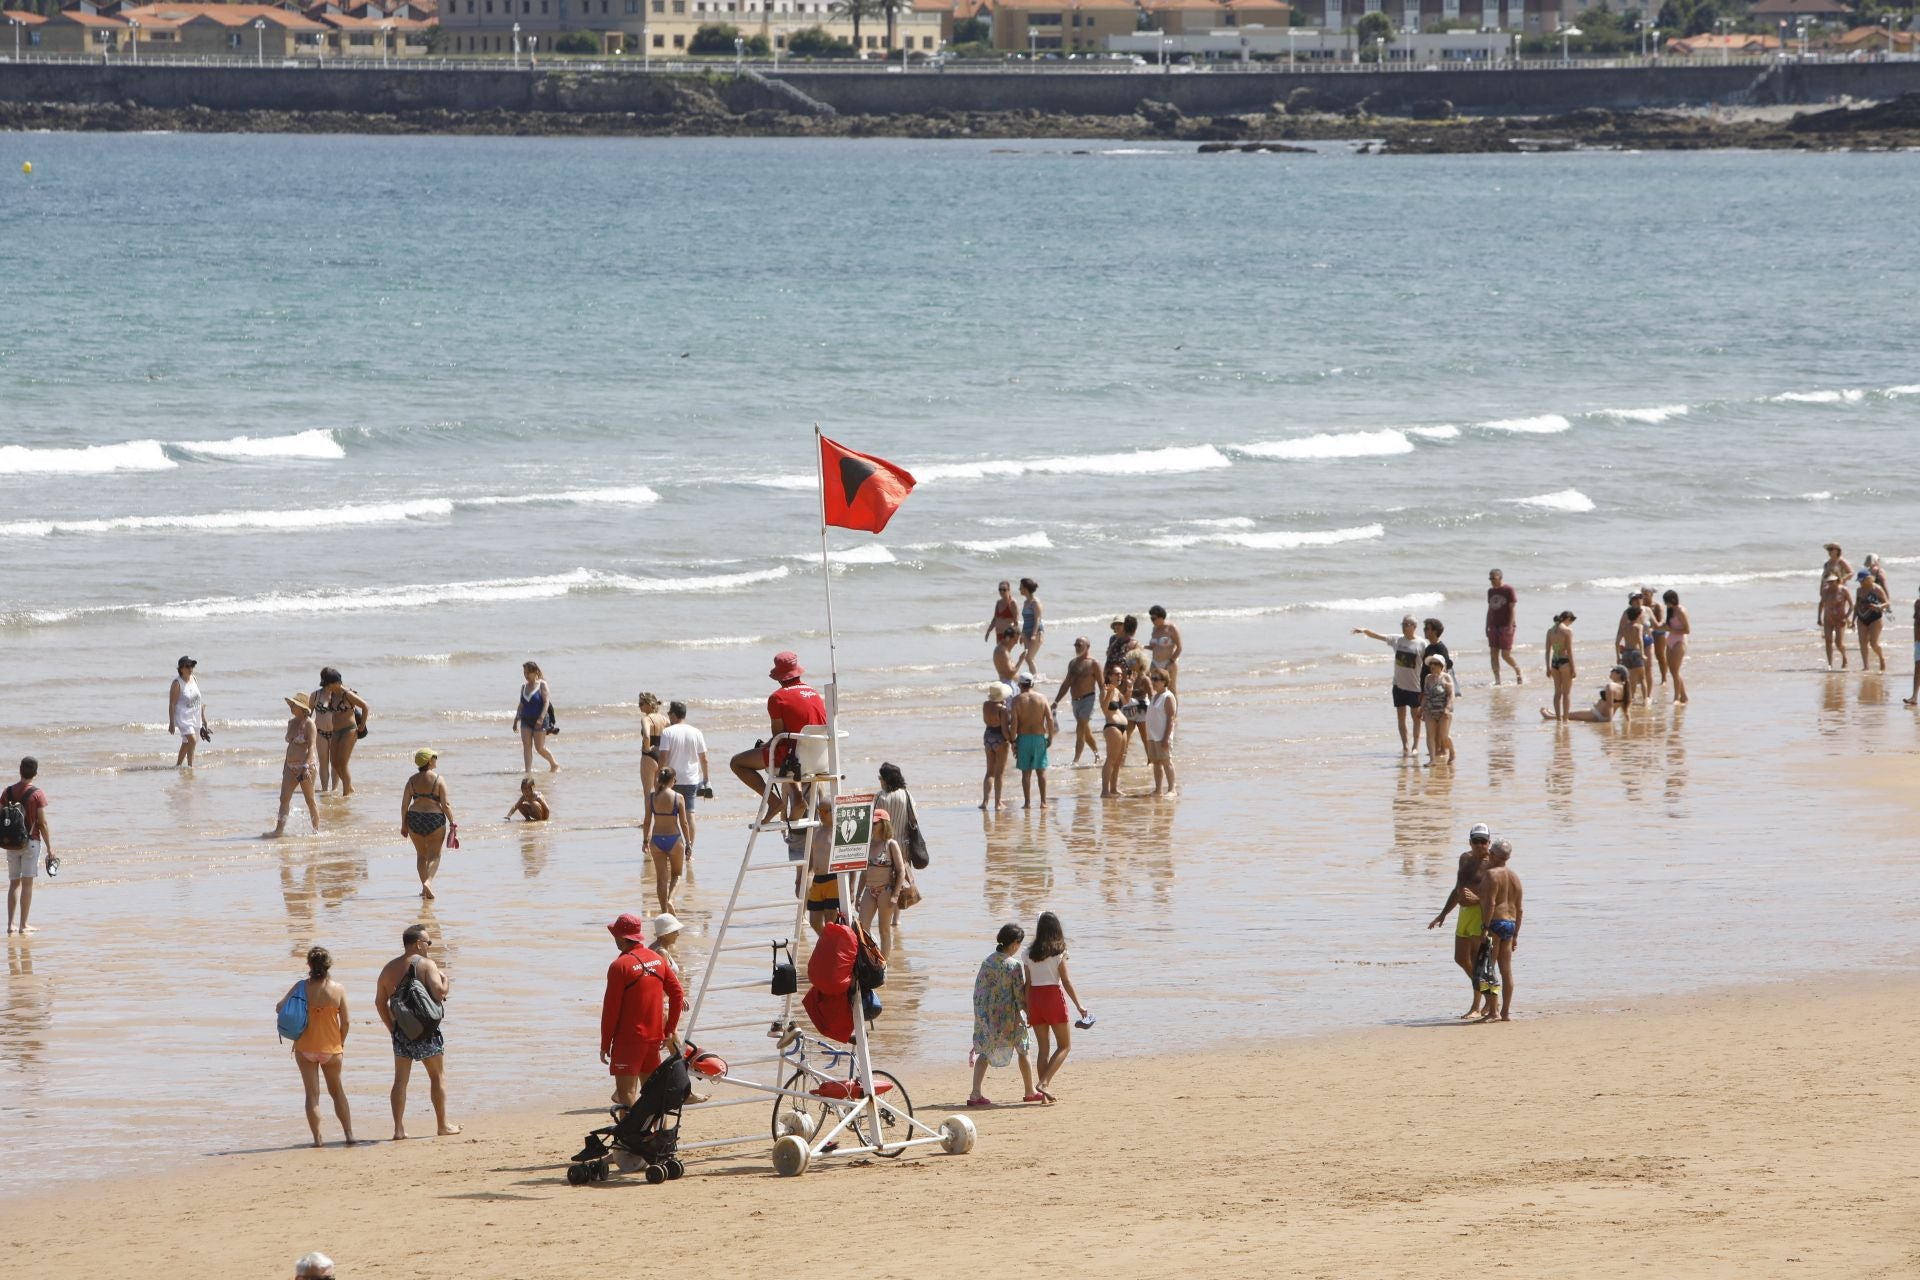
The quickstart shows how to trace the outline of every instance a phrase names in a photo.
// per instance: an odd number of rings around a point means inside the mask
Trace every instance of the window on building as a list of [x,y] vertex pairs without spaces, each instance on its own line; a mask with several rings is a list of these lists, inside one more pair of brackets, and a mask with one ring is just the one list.
[[665,43],[665,36],[660,33],[652,33],[652,44],[654,48],[663,48]]
[[484,11],[487,15],[491,15],[494,10],[494,0],[484,0]]
[[672,0],[672,12],[676,14],[684,14],[686,11],[686,0]]
[[541,7],[540,11],[542,15],[548,15],[550,11],[550,0],[541,0]]
[[522,0],[522,14],[531,14],[531,0]]
[[601,0],[601,13],[604,16],[610,13],[610,0]]
[[635,15],[639,13],[639,0],[626,0],[625,7],[625,13],[629,15]]
[[672,37],[674,49],[684,49],[685,45],[685,38],[684,34],[676,34]]
[[664,0],[652,0],[651,9],[652,12],[658,14],[664,13],[665,9],[665,5]]

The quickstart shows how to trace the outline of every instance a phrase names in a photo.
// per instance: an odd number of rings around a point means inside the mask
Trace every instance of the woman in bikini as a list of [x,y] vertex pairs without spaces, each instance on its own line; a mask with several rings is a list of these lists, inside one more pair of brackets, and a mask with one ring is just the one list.
[[445,782],[436,771],[437,752],[423,747],[413,754],[417,772],[409,777],[403,789],[402,832],[414,845],[422,898],[434,899],[432,883],[437,873],[445,844],[455,821]]
[[542,671],[536,662],[528,661],[523,664],[524,685],[520,692],[514,722],[523,744],[523,771],[531,772],[533,755],[536,751],[548,764],[550,772],[558,769],[557,762],[546,746],[548,718],[552,708],[550,693]]
[[344,986],[330,976],[331,956],[325,948],[316,946],[307,952],[308,978],[293,985],[276,1008],[276,1016],[303,986],[308,1009],[307,1028],[293,1044],[293,1055],[304,1085],[305,1111],[314,1147],[322,1146],[318,1100],[322,1076],[347,1145],[354,1145],[349,1104],[341,1078],[345,1045],[350,1023]]
[[1669,672],[1666,639],[1669,633],[1666,624],[1666,613],[1663,603],[1652,589],[1643,585],[1640,593],[1648,625],[1642,641],[1649,664],[1646,702],[1653,701],[1651,685],[1653,669],[1657,667],[1661,685],[1667,683]]
[[1869,650],[1877,658],[1879,671],[1885,672],[1886,667],[1884,653],[1881,647],[1880,637],[1889,599],[1869,568],[1858,572],[1854,606],[1854,618],[1863,671],[1868,670]]
[[284,698],[291,714],[285,733],[286,746],[276,827],[265,837],[276,838],[283,836],[293,793],[297,788],[302,794],[307,806],[313,833],[320,832],[314,787],[316,748],[316,735],[308,694],[297,693]]
[[642,713],[643,749],[641,764],[642,795],[651,796],[658,787],[657,781],[662,762],[660,745],[661,735],[669,725],[668,719],[661,711],[661,700],[650,692],[642,692],[638,698],[638,706]]
[[1848,658],[1845,633],[1853,624],[1853,598],[1846,585],[1846,579],[1837,575],[1828,575],[1822,582],[1818,618],[1822,631],[1828,668],[1832,669],[1836,650],[1839,656],[1841,670],[1847,670]]
[[1666,612],[1667,636],[1665,642],[1667,665],[1672,681],[1675,704],[1685,704],[1688,700],[1682,669],[1686,656],[1690,631],[1690,620],[1676,591],[1669,589],[1662,596]]
[[1163,606],[1156,604],[1149,611],[1152,627],[1148,643],[1154,667],[1166,673],[1169,692],[1177,694],[1178,662],[1184,648],[1179,629],[1167,622],[1167,612]]
[[321,743],[320,791],[327,792],[338,782],[343,797],[353,794],[349,763],[358,738],[365,736],[369,706],[357,693],[345,686],[340,671],[327,666],[320,673],[320,688],[313,693],[311,702]]
[[[1627,668],[1621,664],[1611,668],[1609,684],[1599,691],[1594,707],[1570,712],[1565,718],[1574,721],[1606,723],[1613,719],[1614,711],[1617,707],[1624,719],[1631,708],[1631,692],[1632,682]],[[1555,719],[1548,709],[1541,708],[1543,720]]]
[[1008,628],[1017,628],[1019,609],[1012,597],[1012,588],[1009,582],[1003,581],[998,584],[998,594],[983,638],[993,642]]
[[654,863],[657,895],[662,913],[674,913],[673,897],[685,870],[688,849],[685,834],[686,800],[674,790],[675,772],[671,767],[660,767],[658,771],[658,785],[648,797],[643,825],[643,843]]
[[861,929],[868,929],[878,917],[882,945],[890,947],[896,934],[899,914],[897,895],[912,883],[912,871],[896,838],[890,812],[884,805],[876,804],[873,809],[868,861],[863,873],[858,899],[858,918]]
[[1008,699],[1010,692],[1005,684],[995,683],[987,686],[985,699],[980,707],[984,726],[983,740],[986,762],[980,810],[1002,807],[1001,792],[1012,733]]
[[1130,688],[1126,663],[1118,661],[1108,664],[1098,703],[1104,714],[1103,736],[1107,753],[1103,765],[1101,796],[1116,797],[1121,794],[1119,787],[1120,771],[1124,764],[1130,731],[1126,710]]
[[1577,668],[1574,659],[1572,623],[1577,619],[1571,611],[1563,611],[1555,617],[1554,624],[1547,633],[1544,648],[1549,677],[1553,688],[1553,710],[1549,718],[1565,720],[1571,712],[1571,692],[1573,683],[1577,676]]

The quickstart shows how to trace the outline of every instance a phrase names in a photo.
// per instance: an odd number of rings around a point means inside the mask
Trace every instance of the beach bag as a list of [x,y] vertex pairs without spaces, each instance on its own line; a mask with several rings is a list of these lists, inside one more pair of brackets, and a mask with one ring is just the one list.
[[917,870],[925,870],[930,862],[930,855],[919,825],[910,793],[907,798],[906,852],[911,865]]
[[280,1006],[277,1017],[277,1031],[282,1040],[296,1041],[305,1033],[309,1024],[309,1009],[307,997],[307,980],[301,980],[294,987],[284,1003]]
[[25,849],[29,842],[29,826],[26,807],[36,789],[29,784],[24,791],[17,791],[17,784],[0,793],[0,848],[15,850]]
[[836,922],[826,925],[820,933],[808,962],[808,979],[815,988],[831,996],[843,996],[853,983],[856,957],[860,949],[860,941],[854,930],[845,924]]
[[918,904],[924,899],[916,884],[909,883],[896,891],[895,896],[895,905],[898,910],[904,911]]
[[816,1029],[823,1037],[838,1043],[851,1042],[854,1028],[850,1006],[844,991],[831,996],[816,986],[809,989],[802,1001],[803,1008]]
[[794,995],[798,991],[797,970],[792,956],[790,943],[772,943],[773,962],[770,991],[775,996]]
[[1476,987],[1483,992],[1499,991],[1501,987],[1501,978],[1496,959],[1492,940],[1489,935],[1482,942],[1476,958],[1475,971]]
[[886,957],[872,937],[863,927],[858,930],[859,948],[854,961],[854,976],[864,996],[886,982]]
[[444,1017],[444,1004],[432,996],[420,975],[418,967],[410,961],[406,974],[389,998],[389,1009],[394,1019],[394,1024],[403,1039],[413,1041],[424,1039],[438,1029]]
[[550,700],[545,715],[544,732],[549,735],[557,735],[560,731],[555,710]]

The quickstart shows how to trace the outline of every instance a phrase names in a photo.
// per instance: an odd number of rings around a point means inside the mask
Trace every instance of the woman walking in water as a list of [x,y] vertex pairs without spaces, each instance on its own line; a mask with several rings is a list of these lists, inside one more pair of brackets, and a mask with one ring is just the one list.
[[641,692],[638,697],[638,707],[642,713],[643,745],[641,764],[642,794],[651,796],[657,788],[657,781],[662,765],[661,736],[669,725],[669,720],[661,711],[661,700],[652,692]]
[[308,694],[296,693],[285,698],[290,714],[285,736],[287,747],[283,766],[276,827],[265,835],[269,838],[283,837],[293,793],[297,788],[305,799],[313,832],[318,834],[319,828],[314,789],[316,749],[315,733]]
[[1008,700],[1010,692],[1005,684],[994,683],[987,686],[985,701],[980,706],[984,727],[983,742],[986,760],[986,768],[983,782],[981,810],[1002,808],[1001,792],[1009,751],[1011,728]]
[[1024,648],[1016,668],[1023,666],[1038,678],[1036,660],[1044,641],[1044,631],[1043,608],[1037,597],[1038,587],[1037,581],[1031,578],[1022,578],[1020,582],[1020,593],[1024,598],[1021,608],[1021,637]]
[[299,994],[307,1004],[307,1027],[293,1044],[293,1054],[304,1086],[305,1112],[314,1147],[322,1146],[318,1100],[322,1077],[347,1145],[354,1145],[349,1104],[341,1078],[345,1044],[351,1024],[343,985],[331,977],[331,955],[324,947],[314,946],[307,954],[309,977],[293,985],[276,1008],[276,1015]]
[[551,696],[542,671],[536,661],[523,662],[524,685],[520,693],[514,723],[520,735],[523,748],[523,771],[531,772],[533,755],[536,751],[548,763],[550,771],[557,771],[558,763],[545,745],[552,708]]
[[1168,691],[1177,694],[1178,663],[1183,651],[1182,639],[1178,628],[1167,621],[1167,610],[1157,603],[1149,609],[1149,615],[1152,625],[1148,643],[1154,669],[1166,672]]
[[654,864],[657,895],[662,913],[674,913],[674,894],[685,871],[688,845],[685,834],[686,800],[673,788],[676,776],[672,767],[661,767],[657,774],[658,784],[647,800],[642,832],[643,842]]
[[321,743],[321,791],[329,791],[336,782],[343,797],[353,794],[349,762],[358,739],[365,736],[369,706],[357,693],[345,686],[340,671],[327,666],[320,672],[320,688],[313,694],[311,702]]
[[1573,682],[1578,677],[1574,657],[1572,623],[1577,619],[1573,611],[1563,611],[1555,616],[1553,624],[1546,635],[1544,648],[1549,677],[1553,690],[1553,710],[1550,718],[1565,720],[1571,711],[1571,693]]
[[1681,668],[1686,657],[1690,632],[1690,619],[1681,603],[1677,591],[1670,589],[1664,592],[1662,599],[1665,607],[1667,634],[1665,642],[1668,669],[1671,678],[1675,704],[1686,704],[1688,699]]
[[442,853],[454,820],[446,784],[436,771],[437,752],[422,747],[413,754],[417,772],[409,777],[403,789],[402,832],[412,843],[416,853],[417,873],[421,883],[421,897],[434,899],[432,883],[439,869]]
[[197,662],[189,656],[182,655],[177,664],[177,676],[170,686],[168,721],[171,731],[180,741],[175,767],[193,767],[197,741],[211,736],[206,726],[204,702],[194,674]]
[[1020,610],[1012,598],[1011,583],[1002,580],[998,585],[998,594],[983,638],[990,642],[996,640],[1005,630],[1015,627]]
[[1023,964],[1027,985],[1028,1021],[1037,1036],[1037,1077],[1035,1090],[1046,1103],[1057,1101],[1049,1086],[1066,1060],[1072,1044],[1068,1008],[1069,998],[1084,1020],[1088,1012],[1079,999],[1066,969],[1067,947],[1063,927],[1054,912],[1042,912],[1037,922],[1033,940]]
[[1098,703],[1104,714],[1103,734],[1107,753],[1102,768],[1102,797],[1116,797],[1120,795],[1119,780],[1129,742],[1131,725],[1127,715],[1127,708],[1131,692],[1131,684],[1125,662],[1118,661],[1108,664]]
[[1864,568],[1858,572],[1854,606],[1854,618],[1863,671],[1868,670],[1869,650],[1878,659],[1878,670],[1884,672],[1886,668],[1884,653],[1879,640],[1890,599],[1873,575],[1872,570]]
[[1846,586],[1846,579],[1836,575],[1830,575],[1823,579],[1817,617],[1822,628],[1827,666],[1831,671],[1836,650],[1839,656],[1841,671],[1849,668],[1845,633],[1853,624],[1853,599]]

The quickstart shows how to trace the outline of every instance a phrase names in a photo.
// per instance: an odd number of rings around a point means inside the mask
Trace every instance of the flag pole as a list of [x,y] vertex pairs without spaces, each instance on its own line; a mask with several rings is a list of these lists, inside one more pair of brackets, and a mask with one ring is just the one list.
[[835,794],[840,767],[837,727],[837,637],[835,628],[831,584],[831,566],[828,552],[822,433],[816,421],[814,425],[817,486],[820,511],[820,539],[822,570],[828,631],[830,680],[827,701],[829,741],[829,769],[836,777]]

